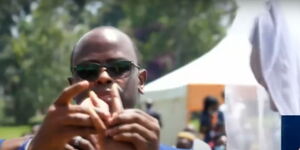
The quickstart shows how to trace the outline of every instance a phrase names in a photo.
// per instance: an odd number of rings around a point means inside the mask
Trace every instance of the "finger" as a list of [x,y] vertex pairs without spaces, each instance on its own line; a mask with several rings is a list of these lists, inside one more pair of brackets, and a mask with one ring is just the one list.
[[108,123],[109,117],[110,119],[110,114],[106,111],[101,110],[103,109],[98,108],[94,108],[94,109],[98,116],[100,116],[101,119],[107,123]]
[[75,150],[75,148],[69,144],[66,144],[64,149],[67,150]]
[[54,104],[57,105],[67,105],[71,103],[73,97],[74,97],[78,94],[89,88],[89,82],[87,81],[83,81],[79,82],[71,86],[66,88],[58,98],[55,102]]
[[80,127],[76,126],[78,127],[72,126],[67,126],[63,128],[61,132],[65,134],[65,135],[69,137],[80,136],[87,136],[91,134],[96,134],[97,132],[98,131],[94,128],[84,127]]
[[99,111],[103,114],[106,114],[104,115],[108,117],[110,116],[109,107],[107,103],[102,100],[96,95],[94,91],[90,91],[89,94],[90,99],[94,107],[96,107],[98,111]]
[[140,150],[144,149],[143,150],[147,149],[148,144],[143,144],[148,142],[147,141],[147,140],[140,135],[136,133],[124,132],[125,133],[121,133],[112,137],[113,139],[114,140],[119,141],[132,143],[134,145],[135,149],[140,149]]
[[[110,115],[108,108],[108,104],[107,104],[103,101],[100,99],[94,96],[98,96],[96,95],[90,94],[90,97],[82,101],[83,102],[79,105],[84,107],[86,108],[90,108],[88,107],[95,109],[96,112],[100,117],[101,118],[107,119]],[[94,103],[98,103],[96,104],[94,106]],[[96,101],[101,101],[99,102],[95,102]],[[99,99],[97,100],[94,99]],[[94,93],[93,91],[92,93]],[[93,100],[94,102],[92,102]]]
[[151,141],[159,139],[158,138],[158,137],[155,133],[140,125],[136,123],[132,123],[134,124],[127,124],[118,126],[111,128],[106,131],[106,135],[113,137],[114,136],[119,134],[128,132],[131,133],[136,133],[140,135],[146,139],[147,141]]
[[118,113],[123,111],[124,109],[121,99],[119,92],[119,90],[122,88],[117,84],[113,84],[112,89],[112,94],[113,96],[112,101],[109,102],[111,107],[110,107],[111,109],[110,110],[112,114],[114,113]]
[[94,127],[94,125],[92,121],[90,116],[88,114],[78,113],[71,113],[73,114],[69,114],[65,117],[61,118],[61,119],[63,123],[61,124],[68,126],[75,126],[86,127],[90,127],[90,128]]
[[95,148],[90,141],[86,139],[79,136],[77,136],[71,140],[70,143],[72,146],[76,148],[82,150],[80,149],[85,150],[95,150]]
[[88,140],[93,146],[96,150],[100,150],[101,149],[100,146],[100,142],[98,141],[99,139],[98,140],[98,135],[94,134],[96,135],[89,135],[82,138],[84,138]]
[[121,124],[125,124],[136,123],[140,124],[150,130],[160,131],[159,130],[159,124],[157,120],[157,119],[154,118],[142,111],[137,109],[128,109],[126,110],[125,110],[121,113],[118,115],[113,115],[113,116],[109,121],[109,125],[112,126],[118,125]]
[[104,123],[99,117],[94,109],[90,107],[88,107],[91,119],[94,125],[98,132],[98,133],[103,134],[104,134],[104,132],[106,129],[106,127]]
[[106,128],[105,124],[104,123],[100,118],[96,112],[90,98],[88,98],[84,100],[80,105],[82,107],[86,109],[88,114],[89,114],[90,117],[92,122],[97,130],[98,130],[99,133],[103,133],[103,132]]
[[100,103],[99,105],[99,101],[100,101],[98,97],[94,91],[90,91],[89,94],[90,99],[94,107],[101,107]]

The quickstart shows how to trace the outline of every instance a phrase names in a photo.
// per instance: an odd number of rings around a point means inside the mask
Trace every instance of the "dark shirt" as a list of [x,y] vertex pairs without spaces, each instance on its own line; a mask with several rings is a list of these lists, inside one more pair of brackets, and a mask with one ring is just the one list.
[[149,110],[146,110],[146,113],[157,119],[159,123],[160,127],[162,127],[161,117],[160,114],[151,109],[147,109]]
[[200,123],[200,131],[203,132],[204,132],[204,140],[205,142],[209,142],[213,140],[214,137],[219,135],[222,134],[223,134],[222,128],[224,128],[224,116],[222,112],[219,111],[217,112],[218,118],[216,127],[212,127],[211,121],[212,116],[209,112],[205,112],[201,113],[199,117]]

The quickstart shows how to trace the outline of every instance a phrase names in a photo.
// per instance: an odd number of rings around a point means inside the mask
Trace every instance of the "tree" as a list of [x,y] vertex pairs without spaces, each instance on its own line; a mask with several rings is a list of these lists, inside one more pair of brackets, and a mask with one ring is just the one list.
[[232,18],[235,10],[235,6],[231,0],[222,1],[214,0],[191,1],[155,0],[150,1],[142,0],[138,1],[132,0],[104,0],[100,1],[96,0],[69,0],[65,1],[55,0],[14,0],[8,1],[0,0],[0,79],[0,86],[4,87],[4,91],[1,99],[5,100],[5,111],[7,115],[13,116],[17,124],[26,123],[37,111],[44,112],[63,88],[68,84],[66,78],[70,76],[69,59],[70,51],[78,38],[85,32],[92,28],[102,25],[112,25],[122,29],[132,36],[141,52],[143,57],[142,61],[152,74],[151,80],[167,72],[183,65],[195,58],[198,57],[210,49],[221,39],[224,34],[224,29],[228,24],[220,24],[224,17]]
[[62,89],[68,84],[66,78],[70,76],[69,61],[69,55],[76,40],[81,34],[87,31],[88,27],[83,25],[78,24],[72,25],[73,19],[72,21],[71,11],[66,13],[63,7],[76,6],[73,2],[51,1],[35,1],[30,3],[33,5],[39,5],[35,8],[28,15],[22,16],[17,16],[17,22],[11,25],[16,31],[15,35],[11,34],[7,43],[3,51],[2,50],[0,60],[1,68],[0,72],[2,80],[0,82],[5,88],[4,92],[6,96],[6,114],[14,117],[17,124],[27,123],[30,118],[36,113],[36,110],[44,111],[55,98]]
[[114,21],[113,23],[121,28],[128,31],[135,38],[143,57],[143,60],[150,71],[150,81],[183,65],[200,56],[209,50],[218,42],[222,39],[225,33],[225,28],[229,26],[233,17],[236,8],[234,2],[230,0],[221,1],[215,0],[205,1],[207,0],[194,1],[152,0],[153,1],[142,0],[138,1],[132,0],[126,0],[113,3],[111,2],[109,7],[114,9],[108,9],[102,13],[107,18],[116,14],[122,14],[118,22]]

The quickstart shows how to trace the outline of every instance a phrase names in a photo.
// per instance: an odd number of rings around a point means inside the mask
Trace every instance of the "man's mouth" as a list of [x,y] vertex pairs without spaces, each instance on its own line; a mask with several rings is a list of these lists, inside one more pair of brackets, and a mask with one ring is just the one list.
[[114,96],[111,89],[105,89],[107,90],[103,90],[95,91],[95,92],[100,99],[106,102],[108,102],[112,100]]
[[112,101],[115,97],[118,97],[116,96],[120,94],[117,93],[122,93],[123,89],[117,84],[113,85],[116,87],[111,86],[113,87],[101,87],[92,89],[97,95],[100,99],[108,103],[108,102]]

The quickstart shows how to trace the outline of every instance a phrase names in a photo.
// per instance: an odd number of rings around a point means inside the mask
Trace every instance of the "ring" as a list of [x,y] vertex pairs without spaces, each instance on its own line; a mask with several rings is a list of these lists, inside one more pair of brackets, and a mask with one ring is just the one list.
[[79,136],[75,136],[77,137],[74,137],[74,145],[75,147],[79,147],[80,146],[80,142],[82,139],[83,138]]

